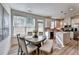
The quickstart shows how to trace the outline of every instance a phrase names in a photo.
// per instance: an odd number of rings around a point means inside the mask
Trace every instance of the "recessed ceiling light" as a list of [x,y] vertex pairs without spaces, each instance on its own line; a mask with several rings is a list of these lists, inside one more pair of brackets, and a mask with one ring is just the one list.
[[31,8],[27,8],[27,12],[32,12],[32,9]]
[[29,12],[33,12],[31,10],[27,10]]
[[70,8],[69,10],[72,11],[74,9]]

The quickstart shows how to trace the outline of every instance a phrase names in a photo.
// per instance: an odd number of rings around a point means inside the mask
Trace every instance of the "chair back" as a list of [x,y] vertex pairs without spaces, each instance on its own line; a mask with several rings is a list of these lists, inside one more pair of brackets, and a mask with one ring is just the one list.
[[20,47],[19,41],[20,37],[20,34],[17,34],[17,38],[19,49]]
[[24,53],[24,54],[28,54],[26,43],[24,38],[20,38],[19,41],[21,48]]

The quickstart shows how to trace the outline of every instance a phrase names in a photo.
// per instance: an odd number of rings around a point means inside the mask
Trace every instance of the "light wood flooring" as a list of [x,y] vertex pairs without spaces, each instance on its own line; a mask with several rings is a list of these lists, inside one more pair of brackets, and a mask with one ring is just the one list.
[[[60,49],[58,49],[54,48],[52,53],[49,55],[79,55],[79,41],[76,41],[72,39],[70,42],[71,43],[66,44],[65,47],[64,47]],[[11,43],[11,47],[9,52],[8,55],[17,55],[18,47],[17,39],[16,38],[12,38]],[[39,55],[43,55],[45,54],[41,54]]]

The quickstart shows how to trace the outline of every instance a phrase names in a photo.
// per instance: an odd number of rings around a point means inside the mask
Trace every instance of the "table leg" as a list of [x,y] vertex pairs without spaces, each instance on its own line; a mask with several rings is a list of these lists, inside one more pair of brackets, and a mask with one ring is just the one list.
[[39,46],[37,49],[37,53],[39,56]]
[[38,44],[37,47],[37,53],[39,56],[39,49],[41,45],[42,44]]

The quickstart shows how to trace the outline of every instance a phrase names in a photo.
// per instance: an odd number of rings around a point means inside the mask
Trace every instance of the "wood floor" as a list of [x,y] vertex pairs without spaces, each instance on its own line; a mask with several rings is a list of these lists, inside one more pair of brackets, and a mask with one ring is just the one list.
[[75,41],[76,40],[71,40],[71,42],[65,45],[65,47],[61,49],[54,49],[53,53],[51,54],[56,55],[79,55],[79,42]]
[[[54,48],[52,53],[49,55],[79,55],[79,41],[71,40],[71,42],[65,45],[66,46],[60,49]],[[8,55],[17,55],[18,47],[17,40],[14,38],[12,38],[10,51],[9,51]],[[43,55],[45,54],[41,54],[39,55]]]

